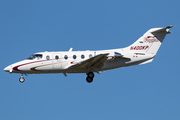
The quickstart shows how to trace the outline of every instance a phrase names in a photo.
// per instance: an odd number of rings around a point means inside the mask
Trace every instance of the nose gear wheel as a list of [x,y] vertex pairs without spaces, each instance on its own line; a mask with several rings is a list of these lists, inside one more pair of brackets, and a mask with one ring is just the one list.
[[22,75],[19,79],[19,80],[22,84],[25,80],[23,76]]
[[19,79],[19,80],[22,84],[25,80],[23,76],[23,73]]

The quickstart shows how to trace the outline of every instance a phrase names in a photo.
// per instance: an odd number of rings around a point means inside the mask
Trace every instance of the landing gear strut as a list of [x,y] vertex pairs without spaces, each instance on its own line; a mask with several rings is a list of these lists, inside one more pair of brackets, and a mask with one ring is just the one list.
[[90,83],[92,82],[94,77],[94,73],[93,72],[89,72],[88,74],[87,72],[87,76],[86,80],[89,84]]
[[19,80],[22,84],[25,80],[23,76],[23,73],[19,79]]

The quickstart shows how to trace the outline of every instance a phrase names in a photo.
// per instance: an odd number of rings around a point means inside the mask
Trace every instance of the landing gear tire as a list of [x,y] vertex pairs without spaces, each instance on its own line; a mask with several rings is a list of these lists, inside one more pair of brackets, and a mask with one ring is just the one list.
[[93,78],[91,77],[87,77],[86,80],[89,84],[90,83],[93,81]]
[[22,84],[25,80],[23,76],[22,75],[19,79],[19,80]]
[[86,80],[89,84],[90,83],[92,82],[94,77],[94,73],[93,72],[89,72],[88,74],[87,72],[87,76]]
[[87,75],[88,77],[93,78],[94,78],[94,73],[93,72],[89,72]]

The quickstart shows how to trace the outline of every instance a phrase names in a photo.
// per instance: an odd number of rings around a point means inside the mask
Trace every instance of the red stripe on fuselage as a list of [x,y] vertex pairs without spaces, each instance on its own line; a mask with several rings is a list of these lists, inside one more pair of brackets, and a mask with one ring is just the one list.
[[[13,67],[13,70],[20,71],[18,68],[21,66],[27,65],[32,63],[36,63],[46,61],[50,61],[48,60],[40,60],[42,61],[38,61],[26,63]],[[51,58],[50,60],[52,60]]]

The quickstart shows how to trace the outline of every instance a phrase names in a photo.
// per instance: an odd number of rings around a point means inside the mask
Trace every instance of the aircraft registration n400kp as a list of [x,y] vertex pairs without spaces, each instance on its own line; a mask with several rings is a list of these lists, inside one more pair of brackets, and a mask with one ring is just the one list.
[[134,65],[138,65],[147,63],[152,62],[156,54],[166,35],[170,33],[168,30],[174,26],[167,26],[169,27],[161,28],[153,28],[149,30],[133,44],[129,46],[124,48],[107,50],[89,51],[72,51],[72,47],[69,51],[65,52],[42,52],[36,53],[31,56],[25,60],[18,62],[8,66],[3,70],[10,73],[21,73],[22,75],[19,80],[21,83],[25,80],[23,76],[23,74],[30,74],[53,73],[62,73],[66,76],[68,75],[65,73],[86,73],[87,75],[86,81],[90,84],[93,80],[94,76],[94,72],[98,72],[111,69],[128,66]]

